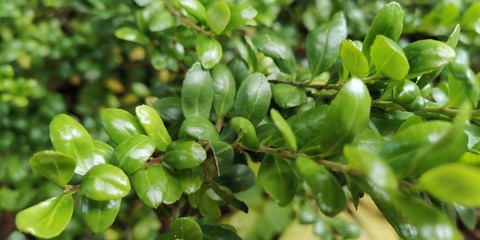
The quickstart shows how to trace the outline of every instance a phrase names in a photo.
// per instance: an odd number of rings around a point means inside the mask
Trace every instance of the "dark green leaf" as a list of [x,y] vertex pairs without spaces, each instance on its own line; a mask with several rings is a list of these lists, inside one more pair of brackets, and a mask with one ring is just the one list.
[[272,92],[274,101],[281,107],[284,108],[289,108],[298,106],[303,104],[306,103],[307,99],[306,93],[303,89],[287,84],[276,84],[272,86]]
[[306,53],[310,71],[313,76],[317,76],[326,70],[335,63],[338,57],[341,43],[347,36],[347,30],[346,21],[343,12],[339,12],[333,16],[331,20],[325,24],[315,29],[308,34],[306,41]]
[[403,51],[397,43],[386,37],[382,35],[377,35],[371,47],[370,56],[374,66],[375,66],[378,74],[381,74],[391,79],[398,80],[403,80],[409,71],[409,64],[407,59]]
[[56,150],[72,157],[77,161],[75,172],[82,175],[86,173],[93,165],[94,157],[93,151],[94,153],[93,141],[85,128],[79,123],[68,115],[63,114],[59,114],[50,122],[50,137],[53,145]]
[[203,183],[204,177],[204,172],[202,167],[194,167],[196,168],[192,168],[181,170],[176,171],[175,174],[176,178],[179,182],[182,188],[183,192],[187,194],[191,194],[195,192],[200,188]]
[[203,233],[204,239],[213,240],[241,240],[241,239],[237,234],[234,228],[228,225],[215,223],[216,222],[200,222],[200,225]]
[[231,192],[228,188],[224,187],[221,186],[216,183],[212,184],[212,188],[216,194],[222,198],[228,204],[229,204],[245,213],[248,213],[248,206],[243,202],[237,199]]
[[323,132],[322,122],[324,122],[327,110],[328,109],[326,105],[320,105],[309,110],[303,113],[290,117],[287,121],[291,127],[295,134],[297,142],[299,148],[304,148],[305,144],[320,136]]
[[29,163],[31,167],[35,170],[41,175],[61,186],[64,188],[74,175],[74,171],[76,166],[76,162],[73,158],[68,155],[59,152],[49,151],[43,151],[35,154],[30,158]]
[[369,64],[367,59],[360,49],[355,46],[351,40],[342,40],[340,48],[340,56],[343,63],[346,67],[353,77],[358,77],[362,79],[365,78],[369,71]]
[[453,49],[448,45],[442,42],[430,39],[425,40],[420,40],[412,43],[408,45],[403,49],[406,56],[409,62],[410,68],[407,78],[409,79],[417,77],[434,71],[444,66],[455,58],[455,53]]
[[277,67],[283,72],[290,75],[295,75],[295,71],[296,65],[295,57],[293,53],[291,48],[285,43],[283,39],[269,34],[259,34],[253,40],[254,43],[258,50],[262,52],[267,56],[273,59]]
[[167,97],[161,98],[157,100],[152,104],[154,108],[158,111],[162,119],[166,120],[164,121],[182,120],[184,119],[181,106],[181,102],[180,98],[176,96],[171,96],[173,97]]
[[255,73],[250,75],[243,81],[238,90],[234,105],[235,112],[235,116],[243,117],[249,120],[256,127],[266,115],[269,108],[272,95],[270,85],[267,80],[265,76],[260,73]]
[[171,204],[177,201],[182,196],[182,187],[178,181],[172,173],[161,165],[152,165],[140,170],[132,175],[132,185],[139,198],[147,205],[153,208],[157,208],[162,203]]
[[248,120],[244,118],[240,117],[235,117],[231,119],[229,123],[231,127],[238,135],[238,139],[246,146],[253,149],[258,149],[260,145],[257,137],[255,129],[252,123]]
[[208,8],[206,18],[207,23],[210,28],[214,33],[218,35],[222,33],[228,24],[230,20],[231,15],[230,10],[228,4],[222,1],[219,1],[214,3]]
[[242,164],[234,164],[223,174],[219,177],[217,182],[221,185],[227,186],[233,193],[243,191],[249,188],[255,184],[255,175],[251,169],[247,166]]
[[191,240],[197,240],[202,239],[203,234],[201,229],[197,222],[189,218],[177,218],[170,226],[170,232],[174,234],[174,239]]
[[119,199],[125,197],[129,193],[131,188],[130,183],[128,178],[122,170],[112,165],[108,164],[98,165],[91,168],[84,177],[82,182],[80,185],[79,193],[91,199],[99,201],[106,201],[115,199]]
[[214,89],[213,102],[213,106],[216,113],[219,118],[224,116],[232,109],[236,92],[235,80],[230,70],[226,66],[222,64],[217,64],[211,71],[213,82]]
[[196,142],[188,140],[179,140],[171,143],[168,147],[165,153],[164,158],[164,162],[176,169],[183,169],[192,168],[198,166],[207,158],[205,150],[201,145]]
[[144,135],[137,135],[126,140],[119,144],[115,149],[112,156],[110,163],[122,169],[126,174],[131,174],[140,169],[150,158],[155,150],[155,143],[151,139],[151,138]]
[[286,149],[292,152],[296,152],[297,150],[297,143],[295,135],[287,121],[281,116],[279,112],[274,109],[271,109],[270,114],[271,112],[271,117],[276,127],[278,128],[282,135],[284,139],[285,145],[285,149]]
[[462,222],[467,228],[472,230],[476,227],[477,221],[476,208],[470,207],[466,207],[462,205],[458,204],[454,204],[454,207],[459,217]]
[[138,120],[147,134],[153,141],[156,145],[156,148],[161,151],[165,151],[166,148],[171,141],[171,138],[162,120],[156,110],[149,106],[145,105],[137,106],[135,110]]
[[286,206],[290,203],[294,196],[296,191],[297,185],[297,179],[292,166],[285,160],[281,158],[272,156],[273,155],[267,155],[262,161],[258,173],[258,183],[262,186],[266,193],[276,201],[282,207]]
[[298,173],[306,183],[318,206],[327,216],[334,216],[345,209],[347,204],[345,195],[340,185],[333,175],[321,165],[306,157],[299,157],[295,160]]
[[197,39],[196,46],[195,46],[198,58],[199,58],[200,62],[205,69],[210,69],[212,68],[220,62],[223,53],[221,44],[216,40],[213,38],[211,38],[203,36],[199,36]]
[[219,168],[217,170],[220,175],[222,174],[232,166],[233,161],[234,157],[234,153],[233,149],[230,144],[220,141],[211,141],[211,147],[215,154],[213,159],[215,162],[215,166]]
[[130,137],[141,134],[145,134],[144,130],[138,121],[133,115],[126,111],[121,109],[112,108],[108,108],[101,111],[101,118],[103,127],[113,142],[119,144],[124,140]]
[[18,213],[15,220],[16,226],[20,231],[28,233],[40,238],[52,238],[59,235],[65,228],[69,222],[72,216],[74,208],[72,194],[63,194],[46,200],[26,209]]
[[208,141],[220,141],[221,139],[215,127],[208,119],[201,117],[192,117],[185,120],[182,124],[179,131],[179,138],[190,138],[196,140],[198,139]]
[[299,210],[299,220],[301,224],[309,224],[313,223],[317,220],[318,216],[317,208],[307,202],[306,202],[302,204]]
[[187,72],[184,80],[181,92],[181,100],[183,113],[186,118],[188,118],[196,116],[200,117],[209,118],[213,99],[213,84],[212,79],[208,71],[202,69],[199,63],[195,63]]
[[116,218],[120,209],[121,199],[112,200],[104,201],[98,201],[92,200],[86,197],[83,197],[81,210],[83,219],[86,224],[93,232],[98,233],[104,232],[106,230],[112,225]]

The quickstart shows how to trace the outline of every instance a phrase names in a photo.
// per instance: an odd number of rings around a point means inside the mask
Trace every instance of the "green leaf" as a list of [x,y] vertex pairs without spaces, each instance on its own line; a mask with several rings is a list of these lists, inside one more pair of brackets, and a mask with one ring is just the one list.
[[115,37],[116,37],[123,40],[133,42],[140,44],[144,44],[148,43],[148,39],[141,33],[136,29],[128,27],[124,27],[117,29],[115,32]]
[[398,80],[403,80],[409,71],[409,64],[407,59],[403,51],[397,43],[386,37],[382,35],[377,35],[371,47],[371,52],[370,54],[373,64],[376,68],[377,72],[391,79]]
[[209,119],[213,98],[213,84],[212,79],[208,71],[204,71],[201,67],[199,63],[195,63],[187,72],[184,80],[181,92],[181,101],[183,113],[187,119],[196,116],[203,117]]
[[192,168],[197,166],[201,164],[207,158],[205,150],[201,145],[196,142],[188,140],[179,140],[171,143],[168,147],[165,153],[164,158],[164,162],[176,169],[183,169]]
[[303,148],[304,145],[311,141],[315,138],[319,137],[324,132],[322,124],[325,121],[326,113],[328,109],[326,105],[320,105],[309,110],[303,113],[290,117],[287,121],[293,130],[297,140],[297,144],[299,148]]
[[448,87],[449,95],[449,100],[448,105],[459,108],[467,98],[475,109],[476,109],[480,95],[480,84],[476,77],[474,72],[466,65],[455,63],[449,63],[449,73],[448,77],[449,89]]
[[212,158],[215,163],[214,163],[217,168],[218,166],[218,170],[217,170],[220,175],[222,174],[231,167],[234,159],[234,153],[233,149],[230,144],[220,141],[211,141],[211,147],[215,157],[213,158]]
[[114,149],[109,145],[108,144],[98,140],[93,140],[94,150],[94,165],[98,165],[105,164],[109,162],[112,156]]
[[212,186],[212,188],[216,194],[222,198],[228,204],[229,204],[245,213],[248,213],[248,206],[243,202],[237,199],[231,192],[228,188],[221,186],[214,182]]
[[477,223],[476,208],[470,207],[466,207],[462,205],[458,204],[454,204],[454,207],[460,219],[465,226],[469,229],[473,230],[476,226]]
[[297,179],[294,171],[292,166],[285,160],[281,158],[272,156],[273,155],[267,155],[262,161],[258,173],[258,182],[269,196],[273,198],[280,206],[285,207],[290,203],[294,196],[296,191],[297,185]]
[[191,240],[197,240],[202,239],[203,234],[201,229],[198,223],[193,220],[189,218],[177,218],[170,226],[170,232],[174,234],[174,239]]
[[229,68],[222,64],[217,64],[211,71],[213,82],[214,89],[213,100],[213,106],[218,118],[224,117],[233,107],[236,91],[236,87],[235,80]]
[[362,131],[366,126],[369,120],[371,101],[369,92],[364,83],[359,78],[351,78],[339,91],[329,107],[328,111],[325,118],[325,125],[326,123],[330,131],[325,131],[321,136],[321,146],[325,155],[337,153],[342,150],[344,145],[352,141],[354,137]]
[[384,146],[387,141],[377,132],[371,129],[367,128],[366,128],[358,135],[357,135],[352,143],[352,145],[356,147],[357,149],[375,153],[378,153],[383,146]]
[[265,76],[260,73],[255,73],[250,75],[243,81],[238,90],[237,95],[235,99],[234,105],[235,115],[241,117],[248,119],[256,127],[266,115],[269,108],[272,95],[270,85],[267,80]]
[[183,120],[184,119],[181,106],[181,102],[180,97],[174,96],[170,96],[172,97],[165,97],[158,99],[154,102],[152,104],[154,108],[158,111],[162,119],[168,122],[175,121]]
[[220,43],[216,40],[213,38],[211,38],[203,36],[199,36],[197,39],[195,48],[196,48],[197,55],[199,59],[202,66],[206,69],[210,69],[212,68],[219,63],[222,57],[222,47]]
[[238,135],[238,139],[246,146],[253,149],[258,149],[260,145],[257,137],[255,129],[252,123],[248,120],[244,118],[240,117],[235,117],[231,119],[229,123],[231,127]]
[[285,143],[285,149],[289,150],[291,152],[296,152],[297,150],[297,143],[295,135],[287,121],[283,118],[277,110],[273,109],[271,109],[270,113],[273,121],[276,127],[278,128],[282,135],[284,139]]
[[272,88],[272,92],[274,101],[281,107],[284,108],[289,108],[299,106],[307,102],[307,97],[305,92],[303,89],[287,84],[275,84]]
[[448,45],[442,42],[430,39],[425,40],[420,40],[412,43],[406,46],[403,50],[408,60],[410,67],[409,73],[406,78],[411,79],[434,71],[444,66],[448,63],[454,60],[455,56],[455,51]]
[[214,3],[208,8],[206,18],[207,23],[210,28],[214,33],[218,35],[222,33],[228,24],[230,20],[231,15],[230,10],[228,4],[222,1],[219,1]]
[[233,193],[243,191],[249,188],[255,184],[255,175],[251,169],[247,166],[243,164],[234,164],[224,173],[218,178],[217,183],[225,186],[229,188]]
[[389,38],[394,41],[398,40],[402,32],[403,28],[403,18],[404,14],[402,9],[400,5],[396,2],[392,2],[385,5],[376,16],[373,21],[365,37],[363,42],[363,46],[362,50],[367,59],[371,59],[370,58],[371,47],[377,35],[381,34]]
[[131,188],[130,183],[128,178],[122,170],[112,165],[108,164],[94,166],[88,171],[80,185],[79,193],[91,199],[99,201],[104,201],[123,198],[129,193]]
[[276,65],[280,71],[293,76],[295,75],[295,70],[296,66],[295,57],[291,49],[284,40],[280,38],[273,35],[267,34],[259,34],[253,40],[254,43],[258,50],[262,52],[267,56],[273,59]]
[[346,67],[353,77],[358,77],[362,79],[365,78],[369,71],[369,64],[367,59],[360,49],[355,46],[351,40],[342,40],[340,48],[340,56],[343,63]]
[[196,0],[179,0],[180,5],[187,11],[187,13],[194,17],[198,22],[204,23],[206,20],[206,16],[207,14],[205,8],[200,1]]
[[51,198],[37,204],[22,211],[17,214],[15,222],[18,229],[23,232],[28,233],[40,238],[52,238],[58,236],[65,228],[69,222],[72,216],[74,208],[72,194],[63,194],[56,197]]
[[112,108],[108,108],[101,111],[101,119],[103,127],[113,142],[119,144],[124,140],[133,136],[141,134],[145,134],[144,130],[138,121],[133,115],[126,111],[121,109]]
[[119,144],[115,149],[112,156],[111,160],[111,164],[116,166],[122,169],[126,173],[130,175],[141,168],[150,158],[155,150],[155,144],[150,137],[143,135],[137,135],[126,140]]
[[215,195],[217,194],[213,194],[212,195],[213,191],[205,190],[200,193],[199,192],[198,201],[198,208],[200,212],[205,218],[216,219],[220,218],[222,213],[221,212],[219,205],[212,197],[218,198],[219,197]]
[[94,157],[93,151],[94,153],[93,141],[85,128],[79,123],[68,115],[60,114],[53,118],[50,124],[50,138],[54,147],[57,151],[73,157],[77,162],[75,173],[83,175],[93,166]]
[[347,29],[345,17],[342,11],[332,17],[330,21],[318,27],[309,33],[306,40],[306,53],[310,71],[312,76],[316,76],[325,71],[336,62],[339,54],[341,42],[347,37]]
[[[478,26],[478,22],[480,19],[480,2],[473,2],[463,14],[460,21],[462,28],[462,29],[471,30],[476,30],[474,29]],[[478,34],[478,29],[477,32]]]
[[257,14],[257,11],[250,4],[246,3],[235,3],[231,8],[231,16],[230,20],[225,28],[224,32],[229,32],[234,30],[244,25],[255,18]]
[[166,148],[171,141],[171,138],[162,120],[156,110],[149,106],[145,105],[141,105],[136,107],[135,111],[138,120],[147,134],[153,141],[156,145],[156,148],[161,151],[165,151]]
[[480,207],[480,194],[478,190],[480,187],[480,169],[473,166],[460,163],[453,163],[451,164],[445,164],[432,169],[424,173],[420,178],[419,183],[419,187],[429,192],[430,194],[439,199],[448,202],[455,202],[467,206],[476,207]]
[[59,152],[51,151],[43,151],[35,154],[29,159],[29,163],[31,167],[41,175],[61,186],[64,188],[74,175],[74,171],[76,166],[76,162],[73,158],[68,155]]
[[206,222],[199,222],[203,233],[204,239],[219,240],[243,240],[237,234],[235,230],[232,226],[209,221],[204,221]]
[[345,209],[347,204],[345,195],[340,185],[333,175],[321,165],[306,157],[298,157],[295,161],[298,172],[305,182],[313,196],[318,206],[322,211],[322,212],[328,216],[334,216]]
[[182,124],[179,131],[179,136],[181,139],[188,138],[196,140],[201,139],[199,140],[212,141],[220,141],[221,139],[215,127],[208,119],[201,117],[192,117],[185,120]]
[[104,232],[106,230],[112,225],[116,218],[120,210],[121,203],[121,199],[102,201],[98,201],[92,200],[86,197],[82,197],[82,201],[81,210],[83,219],[86,224],[93,232],[98,233]]
[[152,165],[140,170],[132,175],[132,185],[139,198],[149,207],[156,208],[162,203],[169,204],[176,202],[182,196],[182,187],[180,183],[170,171],[161,165]]
[[187,169],[179,170],[175,172],[176,179],[178,180],[182,188],[182,191],[187,194],[191,194],[194,193],[202,186],[204,178],[204,172],[202,167],[194,167],[196,168],[191,168]]

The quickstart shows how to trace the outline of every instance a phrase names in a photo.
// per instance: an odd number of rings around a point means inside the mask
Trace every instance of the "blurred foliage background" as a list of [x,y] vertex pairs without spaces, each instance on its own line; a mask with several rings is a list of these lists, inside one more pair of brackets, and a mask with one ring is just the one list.
[[[13,1],[0,1],[0,239],[26,239],[24,235],[15,230],[14,222],[15,212],[58,193],[56,188],[33,172],[28,165],[28,159],[34,151],[50,148],[48,123],[56,114],[66,112],[77,117],[96,139],[109,140],[99,124],[99,111],[107,107],[132,108],[138,104],[163,99],[154,103],[169,126],[177,126],[182,118],[179,99],[181,81],[188,67],[196,61],[194,33],[178,19],[175,11],[176,1],[139,0],[17,0]],[[374,16],[388,1],[354,0],[227,0],[237,4],[248,3],[258,11],[252,25],[234,31],[218,39],[223,45],[223,61],[240,76],[250,69],[243,36],[255,36],[256,32],[274,32],[284,38],[294,49],[298,59],[304,59],[305,39],[307,32],[328,20],[339,10],[346,13],[349,39],[363,39]],[[445,40],[458,22],[462,30],[455,61],[467,64],[477,73],[480,68],[480,3],[474,0],[398,0],[405,12],[404,33],[399,44],[425,38]],[[313,231],[293,222],[294,209],[282,208],[264,199],[261,188],[255,187],[238,196],[254,208],[249,215],[237,212],[226,215],[223,220],[235,226],[241,235],[247,239],[292,239]],[[155,233],[162,225],[156,215],[169,214],[167,208],[154,211],[132,198],[131,204],[125,204],[114,226],[102,235],[92,235],[83,225],[82,221],[74,218],[66,230],[58,239],[70,239],[76,237],[98,239],[155,239]],[[363,222],[360,238],[392,239],[396,234],[369,202],[365,200],[366,212],[344,217],[348,220],[338,225],[358,221]],[[201,0],[206,7],[215,0]],[[352,233],[361,231],[355,225],[351,225]],[[268,72],[269,64],[265,63],[265,67],[259,71]],[[260,221],[266,224],[261,227],[256,225]],[[310,226],[319,229],[323,226]]]

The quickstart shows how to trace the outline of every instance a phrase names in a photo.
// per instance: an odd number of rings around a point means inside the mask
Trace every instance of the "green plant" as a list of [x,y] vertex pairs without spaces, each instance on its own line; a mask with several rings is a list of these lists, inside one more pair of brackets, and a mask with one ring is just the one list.
[[[101,113],[101,122],[110,141],[94,140],[84,126],[68,115],[58,114],[50,123],[50,136],[54,149],[35,153],[29,162],[34,170],[63,189],[62,193],[18,213],[16,223],[19,230],[44,238],[59,236],[75,212],[81,215],[86,225],[95,233],[105,232],[117,218],[124,219],[122,208],[126,204],[136,207],[135,198],[154,209],[158,225],[146,225],[152,232],[145,237],[163,239],[239,239],[241,234],[232,227],[217,220],[235,209],[247,213],[264,191],[272,201],[263,204],[265,222],[278,221],[255,234],[241,237],[270,239],[297,217],[302,224],[314,224],[314,234],[325,240],[340,236],[346,239],[359,237],[359,228],[336,215],[349,210],[348,201],[357,206],[364,193],[369,195],[400,237],[407,239],[461,239],[455,216],[459,216],[465,226],[472,228],[476,225],[475,208],[480,206],[479,183],[479,110],[480,84],[468,61],[457,58],[456,48],[462,33],[460,25],[444,22],[431,34],[442,34],[448,29],[448,37],[437,36],[445,41],[426,39],[411,41],[408,34],[415,27],[427,31],[437,8],[425,17],[419,26],[405,24],[404,17],[409,17],[398,3],[388,3],[379,10],[369,27],[363,28],[364,41],[350,40],[346,14],[340,11],[325,19],[305,36],[304,45],[283,39],[289,32],[288,24],[275,28],[251,28],[249,24],[273,25],[279,10],[265,11],[267,1],[211,1],[181,0],[172,2],[137,1],[136,26],[123,27],[114,32],[117,37],[144,46],[153,67],[181,74],[169,84],[170,88],[155,98],[147,99],[148,105],[137,106],[134,114],[118,108],[106,108]],[[462,19],[457,19],[474,39],[471,21],[478,21],[480,16],[468,12],[479,7],[477,3],[471,3]],[[278,5],[289,5],[292,1],[277,1]]]

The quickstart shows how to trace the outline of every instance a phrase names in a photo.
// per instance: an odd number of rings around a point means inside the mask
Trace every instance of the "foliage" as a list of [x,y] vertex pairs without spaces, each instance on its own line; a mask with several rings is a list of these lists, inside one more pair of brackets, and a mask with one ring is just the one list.
[[[1,112],[21,110],[18,118],[9,117],[1,122],[7,129],[0,147],[7,149],[0,173],[0,179],[13,188],[2,187],[0,209],[21,210],[15,219],[18,230],[41,238],[91,236],[80,227],[86,226],[100,237],[111,238],[131,237],[141,239],[272,239],[294,221],[313,226],[313,233],[322,239],[359,238],[359,227],[341,217],[342,212],[354,212],[365,193],[369,196],[400,237],[406,239],[462,239],[456,216],[470,229],[477,225],[473,213],[480,205],[478,176],[480,155],[479,61],[473,53],[479,46],[479,3],[472,1],[443,1],[434,5],[428,1],[390,3],[365,1],[239,1],[182,0],[174,1],[124,1],[72,1],[71,6],[61,1],[23,2],[2,4],[18,11],[10,11],[6,24],[29,27],[36,31],[20,31],[21,37],[13,38],[14,32],[1,35],[7,44],[0,54],[1,61],[11,63],[0,69]],[[30,134],[35,130],[18,128],[19,120],[27,121],[31,109],[41,109],[52,101],[60,106],[44,108],[50,112],[39,114],[40,138],[50,137],[53,149],[35,153],[28,161],[36,174],[30,177],[20,161],[12,160],[15,132]],[[57,77],[80,85],[84,96],[94,92],[100,98],[87,101],[50,100],[49,90],[71,89],[70,83],[40,84]],[[38,175],[50,180],[40,183],[41,202],[27,208],[35,197],[27,194]],[[245,230],[233,221],[240,211],[247,213],[245,218],[266,224]],[[22,146],[30,140],[35,147],[20,151],[25,154],[49,148],[48,140],[26,139],[14,145]],[[27,6],[37,10],[43,8],[60,15],[61,22],[51,21],[28,10]],[[128,89],[111,75],[127,73]],[[59,71],[41,71],[50,60],[59,65]],[[129,53],[130,62],[114,61],[119,53]],[[46,39],[35,37],[39,30],[53,33]],[[13,76],[14,69],[17,74],[36,76],[38,81]],[[8,207],[19,198],[28,198],[16,208]],[[139,98],[147,97],[146,104],[135,106]],[[51,119],[50,129],[42,125],[46,119]],[[74,115],[65,114],[65,102]],[[66,10],[81,15],[72,19]],[[125,100],[132,90],[134,101]],[[44,22],[46,30],[35,26]],[[149,89],[141,82],[145,78]],[[124,101],[117,100],[124,93]]]

